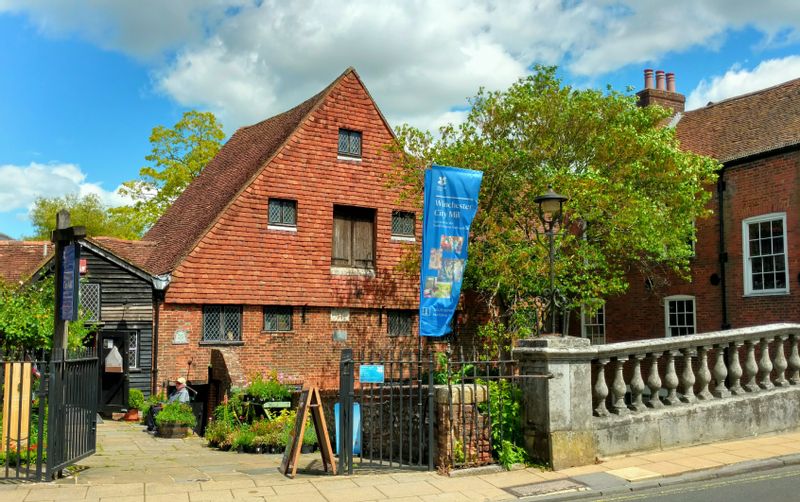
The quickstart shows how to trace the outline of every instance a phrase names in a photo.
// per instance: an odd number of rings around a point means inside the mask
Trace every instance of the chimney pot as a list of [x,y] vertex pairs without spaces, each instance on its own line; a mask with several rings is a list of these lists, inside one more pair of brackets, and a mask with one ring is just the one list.
[[666,74],[666,88],[668,92],[676,92],[675,83],[675,77],[674,73],[670,72]]
[[666,90],[665,79],[665,72],[662,70],[657,70],[656,73],[656,88],[659,90]]
[[651,69],[645,69],[644,72],[644,88],[646,89],[650,89],[654,88],[653,70]]

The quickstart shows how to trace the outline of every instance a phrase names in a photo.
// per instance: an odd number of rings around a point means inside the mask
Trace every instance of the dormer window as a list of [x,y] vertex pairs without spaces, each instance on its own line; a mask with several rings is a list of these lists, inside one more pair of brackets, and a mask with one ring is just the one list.
[[362,155],[362,134],[360,131],[356,131],[345,129],[339,129],[338,150],[338,156],[354,159],[360,159]]

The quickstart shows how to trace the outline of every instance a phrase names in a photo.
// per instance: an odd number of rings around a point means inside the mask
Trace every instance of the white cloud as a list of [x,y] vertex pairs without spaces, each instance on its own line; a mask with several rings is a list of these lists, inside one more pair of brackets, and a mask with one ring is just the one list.
[[710,102],[717,102],[735,96],[770,87],[786,81],[800,77],[800,56],[789,56],[782,59],[774,59],[763,61],[750,71],[737,65],[728,70],[724,75],[702,80],[687,98],[686,106],[687,110],[703,107]]
[[735,0],[673,0],[669,2],[550,0],[447,0],[427,1],[351,0],[345,3],[326,0],[267,1],[237,0],[142,0],[134,2],[47,0],[0,0],[0,9],[25,13],[45,34],[76,34],[100,46],[151,60],[155,86],[182,105],[210,109],[220,116],[229,131],[285,110],[320,90],[348,66],[355,66],[391,123],[408,122],[423,128],[435,128],[451,109],[461,107],[480,85],[492,89],[504,88],[527,72],[532,63],[560,64],[574,75],[596,82],[609,72],[631,64],[655,64],[667,54],[702,47],[713,50],[722,46],[729,31],[751,26],[763,35],[760,48],[800,40],[800,2]]
[[60,163],[44,164],[32,162],[26,166],[22,165],[0,164],[0,179],[4,180],[0,188],[0,206],[3,212],[16,211],[22,209],[30,209],[36,197],[58,197],[70,194],[76,194],[83,196],[90,194],[96,194],[102,202],[110,206],[117,206],[129,203],[127,199],[121,196],[117,191],[107,191],[98,183],[86,182],[86,176],[77,165],[68,163]]

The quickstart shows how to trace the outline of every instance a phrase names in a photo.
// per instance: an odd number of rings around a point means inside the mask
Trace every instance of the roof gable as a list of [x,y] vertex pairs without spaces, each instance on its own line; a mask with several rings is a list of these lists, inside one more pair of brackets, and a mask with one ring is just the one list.
[[5,281],[12,284],[18,283],[26,279],[43,265],[53,254],[54,245],[46,241],[25,241],[3,240],[0,244],[0,281]]
[[676,132],[683,148],[696,153],[713,157],[722,162],[727,162],[771,151],[790,146],[800,144],[800,79],[795,79],[773,87],[729,99],[694,110],[685,113],[677,124]]
[[225,209],[261,170],[280,150],[306,118],[324,99],[337,83],[355,70],[349,68],[324,90],[292,109],[251,126],[239,129],[222,148],[217,155],[189,185],[144,237],[145,240],[158,242],[159,252],[153,254],[147,263],[147,269],[159,274],[172,271],[210,228]]

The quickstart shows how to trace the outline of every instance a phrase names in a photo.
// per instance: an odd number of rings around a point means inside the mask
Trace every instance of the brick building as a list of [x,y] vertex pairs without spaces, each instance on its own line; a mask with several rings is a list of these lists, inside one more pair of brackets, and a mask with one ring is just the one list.
[[156,340],[154,354],[158,386],[183,375],[210,402],[228,385],[242,385],[253,372],[277,371],[290,380],[328,387],[338,384],[338,364],[342,347],[363,350],[417,348],[418,278],[405,276],[395,269],[406,247],[417,245],[422,233],[413,207],[399,201],[399,190],[387,184],[392,162],[386,147],[394,141],[393,132],[355,71],[349,68],[323,91],[287,112],[237,131],[143,239],[158,243],[145,268],[157,275],[170,274],[169,287],[155,305]]
[[633,271],[629,276],[630,288],[626,294],[609,300],[600,315],[585,315],[573,324],[572,333],[610,342],[697,333],[777,322],[795,322],[800,320],[800,209],[800,79],[684,112],[684,96],[676,92],[672,75],[657,71],[657,85],[653,87],[652,70],[645,70],[645,89],[638,93],[641,106],[656,103],[671,108],[676,112],[668,127],[674,127],[683,148],[696,153],[714,157],[722,164],[717,185],[708,188],[714,194],[709,204],[714,214],[696,223],[696,254],[691,263],[692,281],[688,282],[667,275],[664,281],[650,281]]

